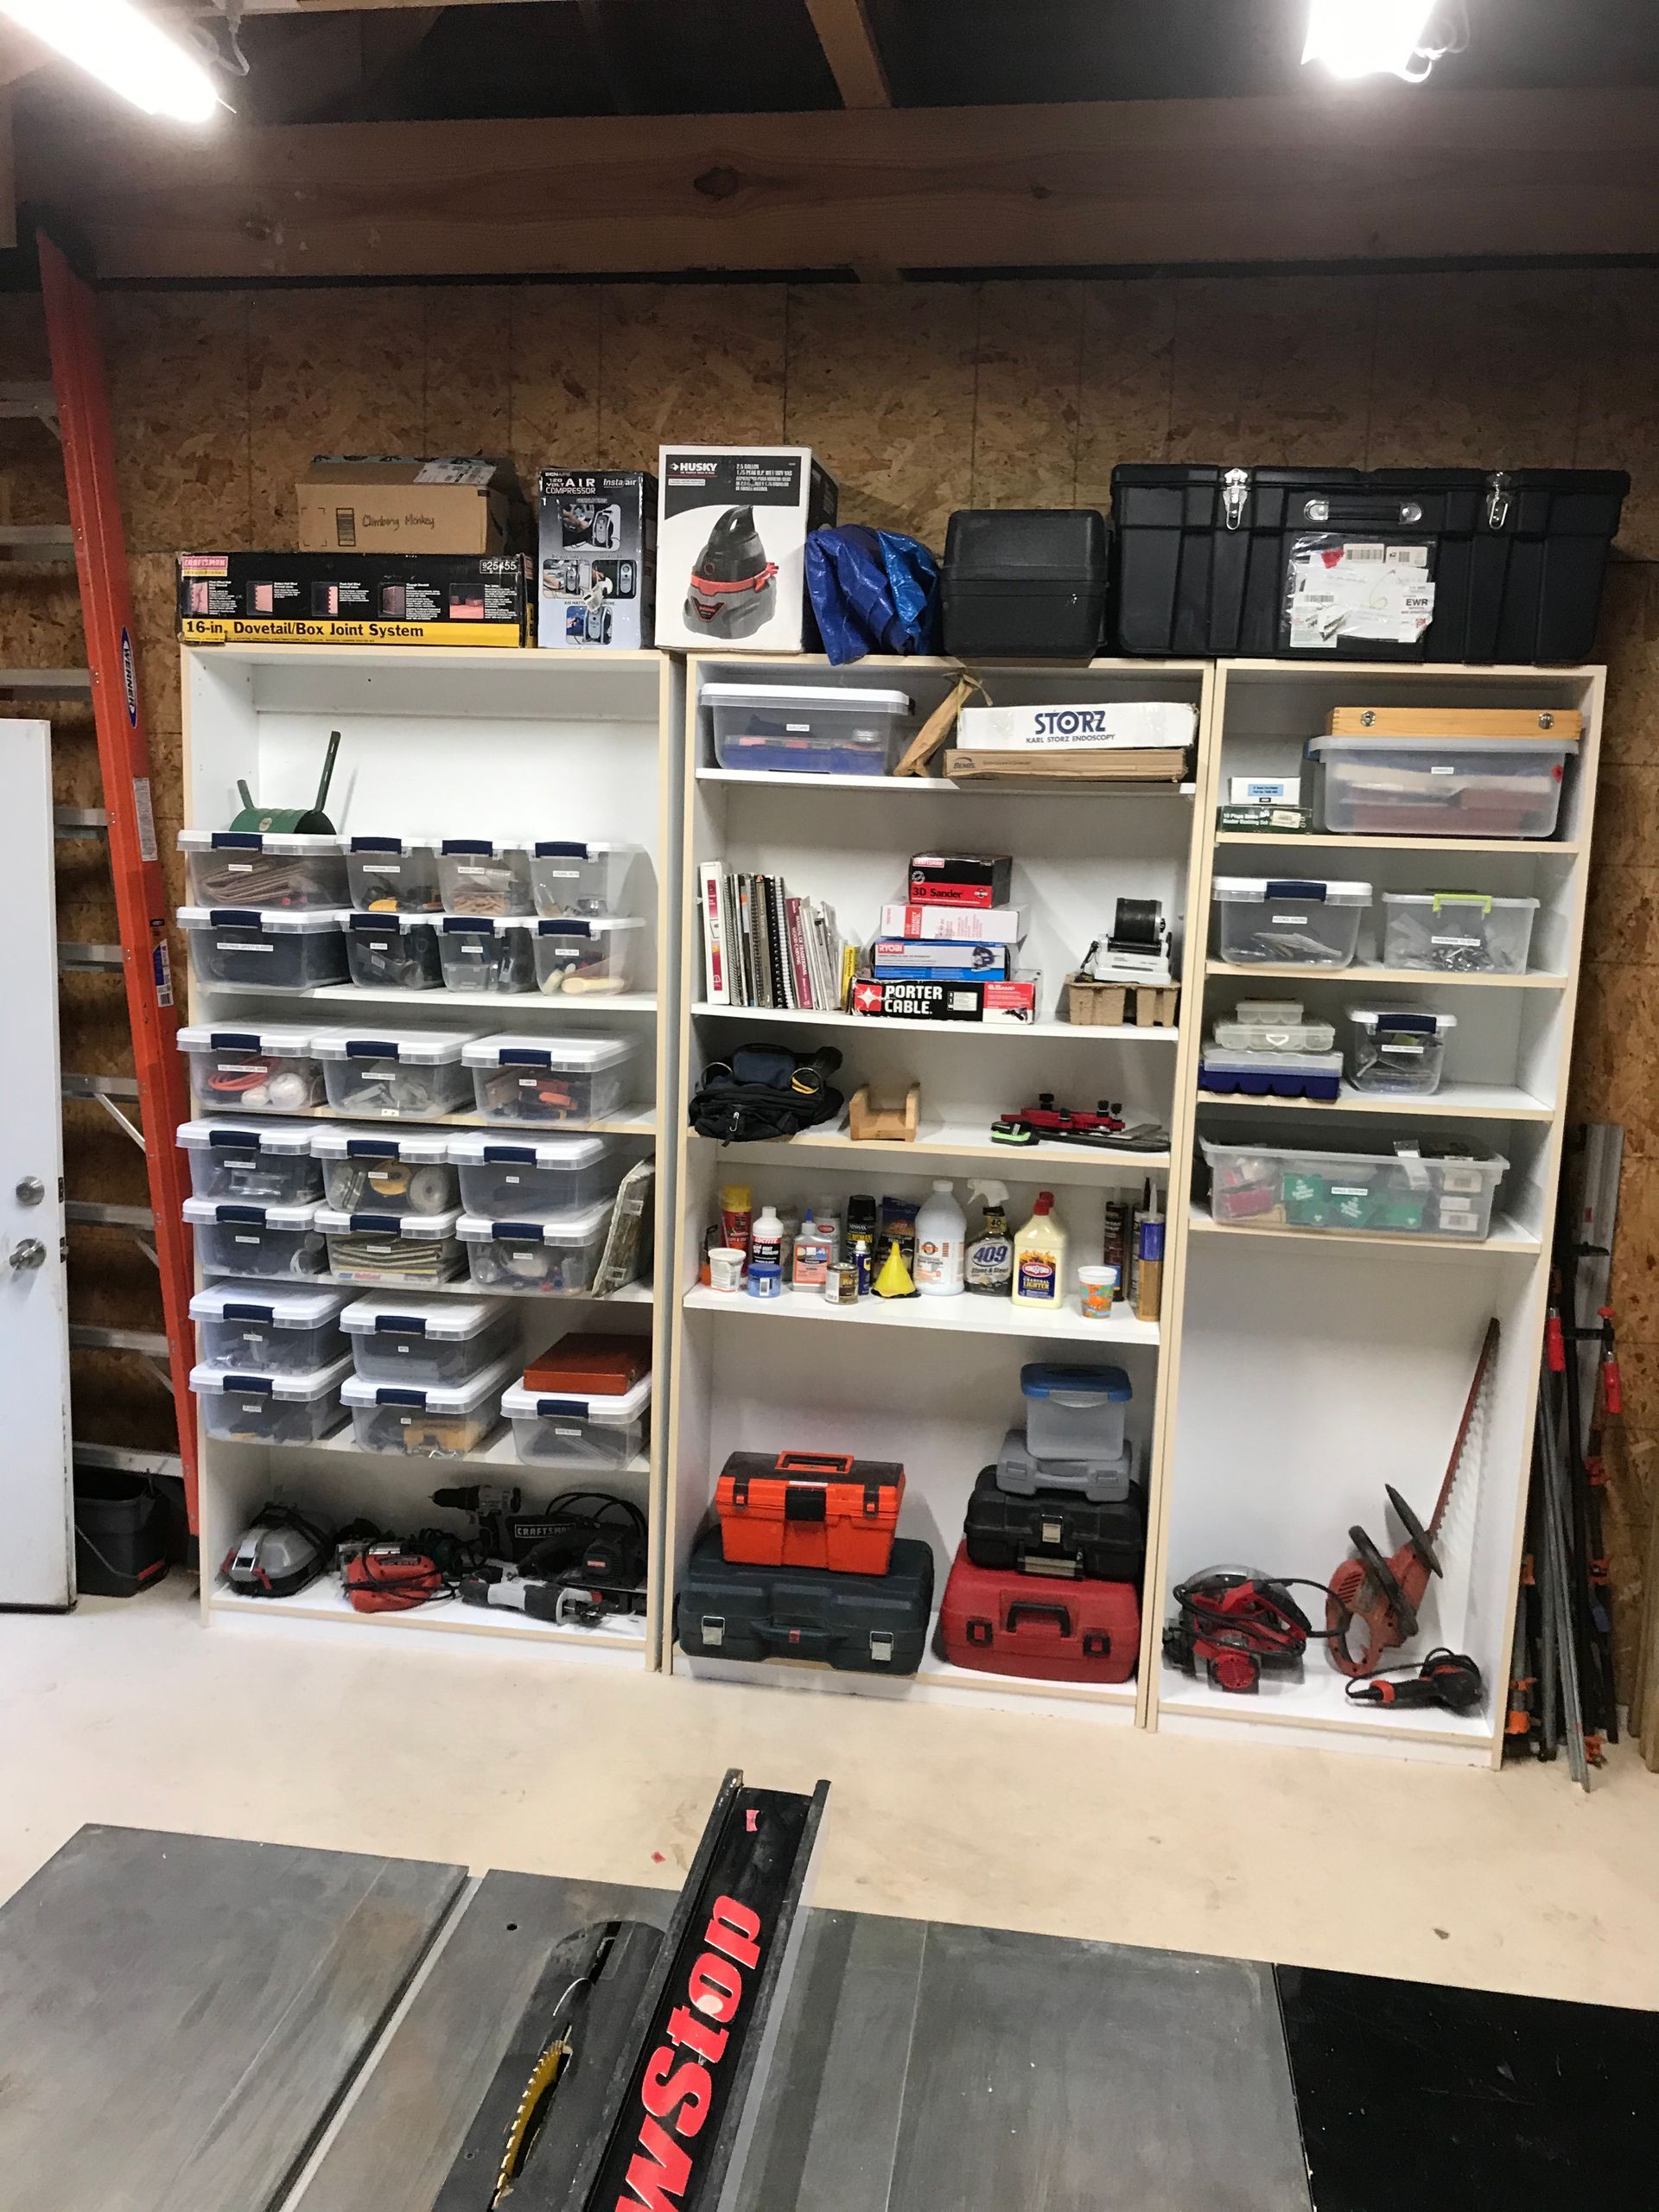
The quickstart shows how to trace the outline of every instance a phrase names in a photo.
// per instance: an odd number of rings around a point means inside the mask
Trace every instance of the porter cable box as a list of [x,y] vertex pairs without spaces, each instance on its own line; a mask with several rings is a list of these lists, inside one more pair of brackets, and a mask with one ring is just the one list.
[[1097,750],[1136,750],[1191,747],[1196,736],[1197,709],[1179,702],[1119,702],[1109,703],[963,708],[957,717],[957,743],[963,751],[976,752],[1071,749]]
[[406,553],[450,555],[500,555],[523,547],[524,499],[512,461],[482,457],[426,459],[407,456],[318,455],[296,482],[299,550],[308,552]]
[[839,491],[807,448],[664,447],[660,449],[656,644],[665,649],[732,645],[759,652],[799,652],[809,645],[804,553],[806,535],[836,520]]
[[178,635],[187,644],[283,643],[444,645],[518,648],[525,643],[527,595],[524,561],[518,556],[421,556],[378,553],[181,553],[178,556]]
[[1006,855],[917,855],[911,861],[908,878],[910,899],[917,904],[988,910],[1007,906],[1011,886],[1011,859]]
[[1004,980],[950,982],[932,980],[887,980],[863,972],[854,980],[849,1000],[850,1012],[879,1018],[976,1022],[996,1025],[1027,1024],[1035,1021],[1038,977],[1029,973]]
[[538,613],[537,642],[543,649],[605,647],[636,649],[652,644],[657,480],[645,472],[607,472],[550,467],[539,478]]

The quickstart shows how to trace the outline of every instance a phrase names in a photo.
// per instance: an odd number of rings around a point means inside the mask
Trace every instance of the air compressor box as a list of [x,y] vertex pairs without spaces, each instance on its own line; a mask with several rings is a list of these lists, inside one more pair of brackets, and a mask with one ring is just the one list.
[[652,644],[657,480],[645,471],[613,472],[549,467],[540,473],[537,644],[546,649],[642,648]]

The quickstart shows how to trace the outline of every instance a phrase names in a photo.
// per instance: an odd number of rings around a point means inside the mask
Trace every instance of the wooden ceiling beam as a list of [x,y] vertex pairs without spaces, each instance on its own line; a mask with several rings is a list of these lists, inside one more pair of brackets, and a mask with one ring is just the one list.
[[807,0],[808,12],[836,84],[844,108],[855,109],[889,107],[893,105],[887,73],[872,28],[865,0]]
[[405,277],[849,268],[873,254],[908,269],[1364,261],[1649,253],[1659,241],[1659,89],[1462,92],[1378,85],[1305,94],[1211,100],[721,116],[639,117],[255,127],[233,120],[207,134],[159,133],[137,122],[87,131],[67,111],[18,118],[19,199],[86,243],[100,276],[111,278]]

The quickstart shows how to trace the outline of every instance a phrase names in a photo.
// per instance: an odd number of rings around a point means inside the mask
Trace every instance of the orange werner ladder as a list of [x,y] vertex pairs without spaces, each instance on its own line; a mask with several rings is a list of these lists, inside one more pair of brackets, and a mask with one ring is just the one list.
[[[135,1059],[133,1078],[65,1076],[65,1096],[95,1097],[143,1148],[151,1205],[148,1211],[70,1200],[67,1217],[152,1230],[165,1319],[165,1345],[146,1332],[71,1326],[71,1342],[163,1360],[175,1411],[181,1466],[192,1531],[197,1528],[195,1428],[188,1386],[194,1337],[188,1313],[194,1280],[190,1234],[181,1212],[188,1184],[175,1133],[189,1111],[168,947],[167,896],[151,800],[149,744],[138,689],[130,594],[93,296],[54,245],[41,236],[38,256],[51,359],[52,385],[26,405],[29,395],[11,387],[7,414],[35,413],[60,436],[87,653],[87,671],[15,672],[41,696],[91,691],[105,804],[97,813],[59,810],[60,834],[106,834],[118,920],[119,946],[61,945],[60,966],[122,969]],[[154,1455],[77,1448],[77,1457],[92,1464],[159,1465]],[[116,1102],[137,1098],[136,1124]]]

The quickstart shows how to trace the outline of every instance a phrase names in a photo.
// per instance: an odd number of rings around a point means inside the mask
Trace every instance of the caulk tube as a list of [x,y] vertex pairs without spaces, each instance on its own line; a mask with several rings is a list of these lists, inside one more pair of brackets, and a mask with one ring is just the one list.
[[1139,1262],[1135,1303],[1136,1319],[1148,1322],[1157,1322],[1160,1311],[1166,1222],[1162,1211],[1149,1211],[1141,1217],[1137,1239]]

